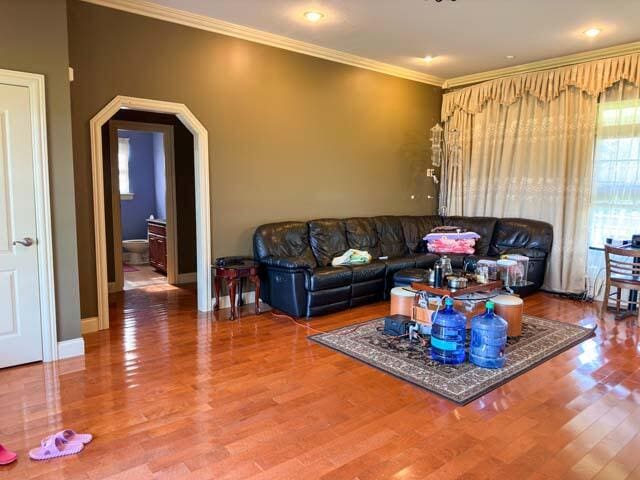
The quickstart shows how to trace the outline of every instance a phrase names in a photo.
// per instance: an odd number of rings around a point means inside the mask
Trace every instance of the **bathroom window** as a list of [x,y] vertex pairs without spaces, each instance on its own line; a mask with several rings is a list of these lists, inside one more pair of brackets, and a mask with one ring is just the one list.
[[129,200],[133,199],[134,195],[130,188],[129,173],[129,165],[130,149],[129,138],[118,138],[118,157],[119,179],[120,195],[122,200]]

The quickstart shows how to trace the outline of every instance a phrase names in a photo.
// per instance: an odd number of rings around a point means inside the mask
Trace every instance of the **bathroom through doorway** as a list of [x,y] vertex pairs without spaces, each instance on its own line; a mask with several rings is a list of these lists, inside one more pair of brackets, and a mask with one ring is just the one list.
[[177,247],[175,193],[174,142],[173,125],[167,125],[111,119],[108,123],[109,133],[112,194],[114,261],[114,282],[110,286],[110,292],[143,288],[154,289],[177,283]]

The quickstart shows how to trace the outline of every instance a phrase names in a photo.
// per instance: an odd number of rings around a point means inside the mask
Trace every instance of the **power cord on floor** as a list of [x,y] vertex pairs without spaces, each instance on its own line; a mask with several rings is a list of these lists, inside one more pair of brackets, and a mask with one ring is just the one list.
[[297,325],[308,329],[318,333],[327,333],[329,332],[322,331],[315,328],[307,324],[303,324],[295,320],[295,318],[287,314],[281,313],[275,313],[277,312],[272,310],[271,313],[274,316],[278,318],[286,318],[290,320]]
[[[283,313],[276,313],[273,309],[270,313],[274,316],[280,318],[287,318],[295,324],[299,326],[313,331],[317,333],[330,333],[332,332],[323,331],[310,326],[309,324],[304,324],[299,322],[293,317],[287,314]],[[344,335],[345,334],[350,334],[355,332],[359,329],[369,324],[369,322],[366,322],[355,325],[352,329],[344,331],[340,330],[340,334]]]
[[543,289],[540,290],[544,292],[558,297],[569,299],[574,301],[585,302],[589,303],[593,301],[593,298],[589,296],[586,290],[580,293],[560,292]]

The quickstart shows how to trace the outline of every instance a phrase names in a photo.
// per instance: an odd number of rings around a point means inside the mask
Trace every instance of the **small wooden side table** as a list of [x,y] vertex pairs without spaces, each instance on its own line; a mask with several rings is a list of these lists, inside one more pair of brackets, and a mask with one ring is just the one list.
[[237,292],[240,294],[240,303],[242,300],[242,282],[246,277],[255,283],[255,315],[260,314],[259,300],[260,296],[260,281],[258,275],[258,263],[251,260],[246,260],[237,263],[221,266],[214,265],[212,267],[214,278],[214,286],[216,303],[214,309],[218,311],[220,303],[220,291],[223,280],[225,280],[229,294],[231,306],[230,320],[234,320],[237,318],[236,299]]

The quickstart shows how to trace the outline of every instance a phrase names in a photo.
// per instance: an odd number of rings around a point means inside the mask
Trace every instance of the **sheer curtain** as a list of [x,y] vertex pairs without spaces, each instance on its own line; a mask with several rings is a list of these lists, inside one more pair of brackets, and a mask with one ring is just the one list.
[[[464,172],[463,167],[468,166],[472,150],[473,115],[461,109],[456,109],[446,123],[444,133],[446,142],[450,143],[455,136],[460,148],[460,166],[455,165],[449,161],[445,162],[446,171],[442,171],[442,181],[440,187],[440,206],[446,207],[446,214],[451,216],[456,215],[465,215],[464,202]],[[457,135],[452,134],[453,131],[458,131]]]
[[543,102],[530,95],[525,95],[511,106],[492,102],[473,118],[471,155],[463,177],[463,210],[466,215],[531,218],[548,222],[554,226],[554,239],[544,286],[551,290],[579,292],[583,290],[586,265],[589,200],[596,113],[596,105],[592,98],[574,87],[562,92],[554,102]]

